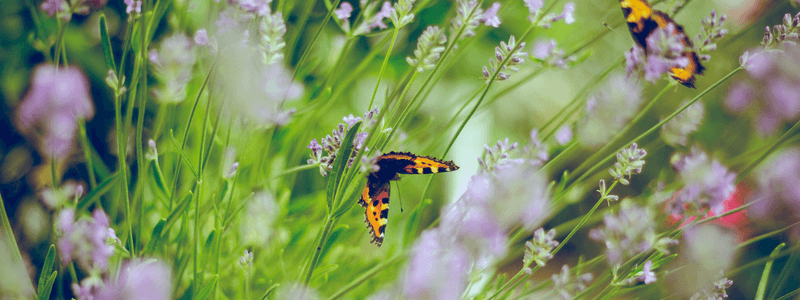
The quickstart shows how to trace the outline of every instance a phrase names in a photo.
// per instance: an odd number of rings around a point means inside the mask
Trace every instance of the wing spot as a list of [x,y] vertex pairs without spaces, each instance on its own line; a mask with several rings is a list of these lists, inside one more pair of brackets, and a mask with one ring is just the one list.
[[373,206],[377,207],[379,205],[379,201],[378,200],[374,200],[372,203],[372,207]]

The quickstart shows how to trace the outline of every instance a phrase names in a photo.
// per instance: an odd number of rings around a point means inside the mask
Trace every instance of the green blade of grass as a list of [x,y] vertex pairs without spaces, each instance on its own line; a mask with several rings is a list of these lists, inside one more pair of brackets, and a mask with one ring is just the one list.
[[[344,139],[341,142],[340,150],[337,153],[327,186],[327,203],[329,212],[333,211],[335,198],[340,188],[339,186],[352,151],[353,140],[362,122],[356,122],[347,132]],[[358,162],[354,162],[356,165]]]
[[40,300],[49,299],[49,291],[45,294],[45,290],[49,288],[46,285],[48,278],[48,274],[50,274],[55,260],[55,247],[52,243],[48,250],[45,261],[42,267],[38,283],[38,287],[37,291]]
[[117,180],[120,178],[119,173],[114,173],[109,177],[98,185],[95,189],[88,193],[84,198],[80,200],[77,206],[77,209],[79,212],[84,210],[102,196],[116,186]]
[[768,284],[768,280],[774,261],[782,248],[785,247],[785,243],[781,243],[774,249],[770,255],[771,260],[767,261],[764,268],[758,287],[754,300],[763,300],[766,290]]

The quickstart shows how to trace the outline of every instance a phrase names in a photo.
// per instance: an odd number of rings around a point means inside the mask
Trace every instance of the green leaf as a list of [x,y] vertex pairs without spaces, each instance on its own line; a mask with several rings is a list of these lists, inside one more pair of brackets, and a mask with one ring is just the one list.
[[161,239],[163,230],[166,223],[166,219],[162,218],[155,226],[152,232],[150,240],[143,250],[143,254],[152,254],[151,251],[156,248]]
[[208,236],[206,241],[204,245],[203,253],[207,255],[213,255],[212,251],[214,250],[213,243],[214,242],[215,230],[212,230]]
[[197,297],[193,297],[193,299],[200,300],[207,299],[210,294],[211,294],[212,290],[218,279],[218,275],[214,275],[210,281],[201,289],[198,293]]
[[267,289],[265,293],[262,297],[261,300],[265,300],[273,290],[274,290],[281,285],[279,284],[273,284]]
[[168,217],[165,225],[164,226],[163,232],[168,232],[170,228],[177,220],[184,211],[188,208],[192,198],[193,193],[190,191],[179,204],[179,205],[175,207]]
[[112,70],[117,71],[113,55],[113,52],[110,43],[110,38],[108,32],[107,24],[105,15],[101,13],[99,22],[100,27],[101,41],[104,57],[108,70]]
[[164,198],[170,198],[171,193],[166,187],[166,185],[159,169],[159,166],[153,161],[152,166],[148,170],[150,173],[153,185],[159,193],[167,197]]
[[776,247],[770,255],[772,259],[767,262],[763,271],[762,276],[760,280],[756,294],[754,300],[763,300],[765,295],[766,290],[768,283],[768,279],[771,272],[772,266],[774,261],[777,257],[783,247],[785,247],[785,243],[781,243]]
[[43,295],[46,288],[47,290],[46,284],[48,276],[52,270],[53,265],[55,260],[55,247],[52,243],[47,253],[46,258],[41,271],[38,283],[38,287],[37,292],[39,295],[39,299],[44,300],[49,298],[49,290],[46,296]]
[[97,187],[87,194],[84,198],[80,200],[77,206],[77,210],[80,211],[87,209],[87,207],[93,203],[103,195],[109,191],[114,187],[117,182],[119,178],[119,173],[114,173],[104,181],[100,183]]
[[335,264],[316,269],[315,273],[312,278],[312,282],[316,280],[322,276],[326,275],[331,272],[337,269],[338,269],[339,265]]
[[57,271],[53,271],[47,280],[43,288],[44,289],[39,292],[39,299],[41,300],[45,300],[49,299],[50,293],[51,295],[52,288],[57,276]]
[[[349,185],[347,190],[343,197],[341,197],[335,210],[332,215],[336,218],[341,216],[355,206],[356,200],[363,188],[366,183],[366,177],[361,177],[353,183]],[[347,199],[352,199],[354,202],[348,202]]]
[[199,181],[199,177],[197,172],[194,168],[191,162],[188,157],[182,149],[178,142],[174,137],[173,132],[174,131],[170,130],[170,137],[176,150],[177,150],[180,156],[186,163],[193,174],[195,179]]
[[[329,178],[327,186],[327,202],[328,212],[333,211],[334,205],[334,201],[338,192],[339,185],[352,152],[352,142],[362,122],[357,122],[349,129],[341,143],[341,147],[337,153]],[[359,162],[354,162],[355,166]]]

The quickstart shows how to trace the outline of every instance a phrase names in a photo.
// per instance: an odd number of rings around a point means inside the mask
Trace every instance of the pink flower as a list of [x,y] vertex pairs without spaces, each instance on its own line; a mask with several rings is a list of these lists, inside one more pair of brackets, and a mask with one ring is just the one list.
[[17,112],[17,124],[22,132],[34,132],[33,128],[37,126],[45,133],[39,151],[44,155],[54,159],[60,159],[66,157],[72,149],[72,144],[77,127],[76,122],[80,119],[91,119],[94,114],[94,108],[91,100],[88,81],[79,69],[75,67],[69,67],[59,70],[48,63],[35,68],[30,90],[23,100]]
[[347,2],[342,2],[339,9],[335,10],[334,12],[336,16],[337,19],[344,20],[348,19],[351,15],[353,8],[351,4]]

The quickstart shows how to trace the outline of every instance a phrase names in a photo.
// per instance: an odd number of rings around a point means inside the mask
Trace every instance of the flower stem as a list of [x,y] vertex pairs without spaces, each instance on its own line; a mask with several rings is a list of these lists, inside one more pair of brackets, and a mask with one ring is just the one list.
[[388,48],[386,56],[384,58],[379,74],[378,78],[369,103],[368,110],[372,110],[373,103],[379,88],[380,83],[385,72],[386,67],[397,38],[400,28],[395,27],[393,31],[392,39]]
[[333,218],[332,216],[328,216],[325,222],[325,224],[321,232],[317,245],[313,250],[313,254],[310,262],[307,268],[303,273],[303,284],[307,287],[310,281],[314,271],[320,259],[322,251],[331,233],[334,226],[338,220],[338,218]]

